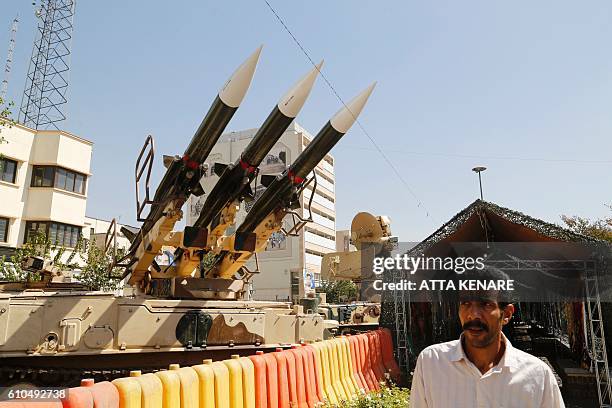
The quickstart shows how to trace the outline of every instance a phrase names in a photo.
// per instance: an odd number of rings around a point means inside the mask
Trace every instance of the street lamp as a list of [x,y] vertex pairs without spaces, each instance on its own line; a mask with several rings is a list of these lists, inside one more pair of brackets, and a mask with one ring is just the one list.
[[482,185],[481,178],[481,172],[485,171],[487,168],[483,166],[477,166],[472,169],[472,171],[476,172],[478,175],[480,190],[480,194],[481,200],[483,200],[484,202],[483,195]]

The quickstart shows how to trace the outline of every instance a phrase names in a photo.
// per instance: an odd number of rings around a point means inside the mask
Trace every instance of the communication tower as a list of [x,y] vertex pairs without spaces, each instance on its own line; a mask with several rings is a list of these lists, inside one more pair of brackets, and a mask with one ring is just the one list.
[[35,10],[38,21],[38,26],[27,76],[19,114],[19,122],[34,129],[58,129],[58,123],[66,119],[64,109],[67,102],[66,95],[67,90],[75,5],[75,0],[42,0]]

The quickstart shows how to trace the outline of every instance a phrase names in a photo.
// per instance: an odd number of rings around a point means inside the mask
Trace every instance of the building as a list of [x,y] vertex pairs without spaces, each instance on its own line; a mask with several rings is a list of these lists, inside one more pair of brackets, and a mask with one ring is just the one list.
[[[253,298],[260,300],[276,300],[297,299],[305,294],[305,284],[313,288],[319,278],[321,261],[323,254],[336,251],[335,197],[334,159],[329,153],[315,169],[317,184],[316,191],[310,186],[305,189],[301,197],[302,207],[296,211],[303,216],[308,216],[308,205],[311,200],[312,220],[297,236],[286,237],[281,231],[271,237],[266,251],[258,255],[259,273],[253,279]],[[313,138],[311,134],[299,125],[293,122],[260,165],[260,174],[279,174],[287,168],[304,149]],[[256,128],[222,135],[207,159],[209,169],[217,162],[225,164],[235,162],[258,130]],[[197,218],[206,199],[206,194],[198,198],[192,196],[188,202],[186,221],[191,226]],[[209,191],[218,180],[218,176],[208,172],[201,182],[205,191]],[[250,203],[243,203],[237,217],[238,226],[250,207]],[[257,178],[255,185],[256,196],[260,195],[264,188]],[[287,230],[292,224],[289,216],[284,219]],[[247,266],[253,270],[256,264],[253,259]]]
[[52,130],[34,130],[16,123],[10,128],[4,127],[1,134],[5,141],[0,147],[0,198],[0,253],[7,255],[26,241],[30,235],[39,232],[47,234],[51,239],[68,248],[75,246],[84,226],[85,215],[92,149],[92,142],[64,131]]
[[357,251],[356,247],[352,244],[351,239],[351,230],[338,230],[336,233],[336,252],[344,252]]
[[112,221],[99,219],[86,216],[84,222],[84,226],[82,230],[82,236],[87,239],[93,240],[98,247],[105,247],[108,232],[110,236],[114,232],[116,232],[117,240],[117,249],[127,250],[130,245],[130,240],[121,232],[121,228],[125,227],[135,233],[138,231],[138,228],[117,223],[115,228],[111,229]]
[[[16,124],[9,128],[4,126],[0,134],[5,140],[0,146],[0,256],[5,255],[9,256],[28,239],[31,234],[44,232],[53,242],[68,248],[73,248],[80,237],[94,239],[98,245],[103,245],[105,235],[110,225],[109,221],[100,220],[86,216],[87,193],[91,175],[90,170],[93,143],[82,138],[64,131],[52,130],[35,130]],[[119,230],[122,225],[118,225],[118,247],[129,247],[129,241]]]

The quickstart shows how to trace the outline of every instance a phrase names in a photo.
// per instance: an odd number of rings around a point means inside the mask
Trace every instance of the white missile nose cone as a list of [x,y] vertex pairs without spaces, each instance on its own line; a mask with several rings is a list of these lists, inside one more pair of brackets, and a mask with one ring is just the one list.
[[323,60],[311,70],[290,89],[280,100],[278,104],[278,109],[286,116],[290,118],[295,118],[303,106],[311,91],[317,76],[323,64]]
[[219,93],[219,97],[223,103],[231,107],[237,108],[242,101],[249,87],[254,74],[255,70],[263,45],[262,45],[240,65],[223,86]]
[[330,121],[331,124],[334,129],[341,133],[347,133],[350,128],[354,123],[361,112],[373,90],[376,85],[376,81],[354,98],[344,107],[338,111]]

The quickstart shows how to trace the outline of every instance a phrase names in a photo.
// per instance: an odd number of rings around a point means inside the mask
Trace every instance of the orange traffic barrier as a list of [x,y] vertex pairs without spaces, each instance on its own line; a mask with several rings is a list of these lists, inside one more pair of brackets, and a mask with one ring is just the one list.
[[[290,350],[286,350],[282,352],[285,356],[287,363],[287,369],[289,388],[289,396],[292,407],[298,407],[300,400],[298,396],[298,375],[296,365],[295,356]],[[302,393],[303,391],[303,382],[302,384]]]
[[384,381],[385,377],[385,369],[382,360],[380,350],[378,346],[377,337],[374,332],[369,332],[365,334],[367,335],[368,341],[370,348],[370,360],[373,371],[378,382]]
[[210,364],[213,369],[215,377],[215,404],[216,408],[230,408],[230,382],[229,371],[226,365],[222,362],[214,362]]
[[249,356],[249,359],[252,361],[254,369],[255,387],[255,408],[267,408],[267,376],[266,361],[264,358],[264,352],[260,350],[256,352],[256,355]]
[[89,389],[88,390],[88,385],[93,385],[94,381],[93,379],[85,379],[81,381],[81,386],[77,387],[69,388],[67,391],[67,396],[61,402],[64,407],[69,408],[93,408],[93,396]]
[[267,408],[279,408],[279,393],[278,370],[277,363],[276,359],[272,353],[262,355],[266,364],[266,379],[267,387],[266,391],[267,399]]
[[[161,408],[163,405],[163,386],[159,377],[154,374],[150,373],[142,375],[140,370],[130,371],[130,377],[140,385],[141,395],[140,408]],[[120,408],[124,408],[123,407],[120,402]]]
[[316,360],[316,353],[314,348],[310,345],[304,345],[305,354],[308,360],[308,365],[309,375],[311,382],[311,388],[316,397],[315,402],[322,402],[326,399],[323,391],[323,387],[321,375],[321,370],[319,365]]
[[361,393],[365,393],[369,391],[369,388],[361,372],[361,356],[359,351],[358,340],[353,336],[347,336],[349,347],[350,354],[352,361],[352,370],[353,376]]
[[392,334],[390,330],[386,328],[379,329],[380,334],[382,355],[383,363],[385,367],[390,374],[391,377],[396,383],[400,381],[401,371],[397,363],[393,353],[393,341]]
[[278,348],[273,354],[276,360],[277,364],[278,393],[278,403],[280,408],[289,408],[291,403],[290,392],[291,387],[289,382],[288,373],[288,369],[289,371],[286,354],[282,349]]
[[22,400],[17,399],[13,400],[5,401],[0,401],[0,408],[62,408],[63,400],[52,400],[48,401],[34,400]]
[[380,388],[378,381],[372,369],[369,343],[369,339],[367,334],[363,334],[356,336],[358,338],[363,358],[362,363],[362,370],[370,391],[379,390]]
[[305,361],[303,348],[298,345],[293,345],[290,351],[294,355],[296,367],[296,383],[298,398],[298,408],[308,408],[309,406],[307,395],[311,391],[311,384],[307,374],[308,368]]

